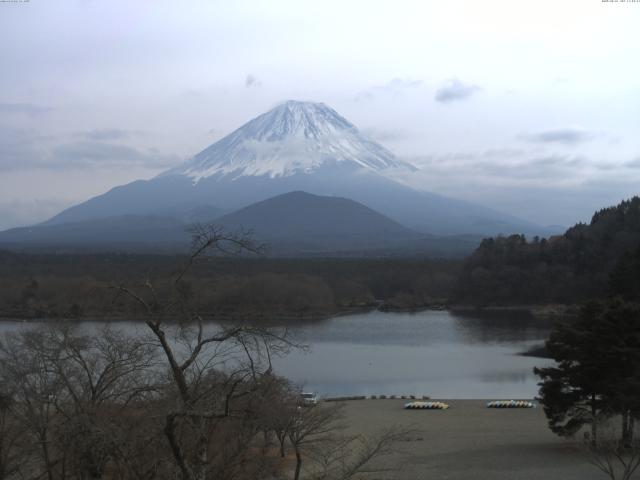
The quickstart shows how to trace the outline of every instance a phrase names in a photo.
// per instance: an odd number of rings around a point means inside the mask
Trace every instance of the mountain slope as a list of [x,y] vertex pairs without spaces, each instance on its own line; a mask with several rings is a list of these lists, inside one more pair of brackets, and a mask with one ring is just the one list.
[[416,167],[399,160],[389,151],[366,137],[352,124],[324,104],[318,103],[289,101],[256,118],[201,152],[190,160],[147,181],[139,181],[115,188],[108,192],[64,211],[47,222],[51,224],[73,222],[125,214],[164,215],[178,204],[213,205],[229,212],[283,193],[300,190],[319,195],[329,195],[349,198],[365,205],[415,230],[435,234],[465,234],[488,235],[507,233],[546,234],[545,229],[529,222],[474,204],[414,189],[394,180],[397,171],[414,172]]
[[[280,254],[313,253],[332,251],[362,251],[373,248],[394,248],[424,238],[425,235],[412,231],[371,209],[349,199],[317,196],[302,192],[290,192],[246,207],[214,220],[215,224],[223,227],[229,231],[252,230],[256,240],[267,243],[272,251]],[[128,250],[152,249],[183,250],[188,246],[190,221],[185,218],[178,218],[147,215],[122,215],[98,219],[13,229],[0,233],[0,245],[31,247],[61,247],[92,250],[101,247]],[[212,211],[206,208],[205,213]]]
[[130,214],[82,221],[58,224],[41,225],[11,229],[0,233],[0,245],[7,248],[28,249],[69,249],[85,251],[108,250],[122,250],[133,251],[186,249],[189,237],[186,231],[187,225],[177,218],[148,215],[130,215]]
[[[361,204],[345,198],[316,196],[303,192],[290,192],[251,205],[216,219],[212,223],[224,227],[227,231],[252,230],[255,239],[266,244],[270,254],[278,256],[418,256],[457,257],[470,253],[480,242],[480,238],[440,237],[418,233]],[[0,233],[0,247],[21,250],[60,251],[74,251],[185,252],[189,247],[191,216],[182,218],[129,214],[98,219],[13,229]],[[207,217],[217,210],[210,207],[194,213]]]
[[253,230],[257,239],[267,242],[278,251],[289,250],[362,250],[377,247],[393,247],[425,236],[406,228],[396,222],[361,204],[345,198],[317,196],[298,191],[277,196],[244,208],[215,220],[230,231],[241,228]]

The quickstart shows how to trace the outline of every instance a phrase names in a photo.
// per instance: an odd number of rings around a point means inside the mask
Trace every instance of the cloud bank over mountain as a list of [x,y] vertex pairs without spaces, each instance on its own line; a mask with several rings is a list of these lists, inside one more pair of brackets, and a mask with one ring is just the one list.
[[[17,204],[43,205],[50,199],[66,204],[101,193],[125,179],[150,178],[233,131],[246,120],[290,97],[329,103],[396,154],[401,159],[426,159],[420,166],[426,180],[441,177],[441,171],[458,172],[438,187],[455,196],[461,191],[470,197],[526,172],[549,183],[537,186],[540,198],[557,198],[556,207],[533,212],[537,220],[548,213],[550,222],[570,223],[589,217],[595,203],[569,204],[557,190],[569,183],[576,196],[612,204],[631,192],[629,184],[640,183],[640,170],[631,166],[640,153],[640,139],[637,134],[640,68],[630,47],[640,40],[634,6],[579,1],[518,3],[461,1],[454,4],[404,1],[393,3],[330,1],[311,6],[292,1],[278,0],[250,8],[240,1],[225,4],[195,3],[188,10],[169,0],[155,1],[153,7],[119,0],[96,2],[75,0],[3,6],[0,31],[11,47],[4,50],[0,93],[0,211]],[[499,156],[483,156],[483,151],[523,149],[523,169]],[[513,193],[490,206],[512,208]],[[466,165],[453,159],[462,153],[478,157]],[[6,226],[20,221],[5,215],[0,224]],[[620,47],[614,56],[601,39]],[[567,159],[586,159],[567,168]],[[564,159],[544,164],[540,159]]]

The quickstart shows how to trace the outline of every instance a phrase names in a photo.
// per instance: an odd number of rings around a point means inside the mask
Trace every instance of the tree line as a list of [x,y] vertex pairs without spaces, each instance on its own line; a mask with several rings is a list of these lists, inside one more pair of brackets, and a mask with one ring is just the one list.
[[[212,262],[200,262],[190,270],[181,283],[181,287],[200,310],[221,318],[290,319],[325,317],[339,312],[371,308],[381,305],[396,309],[407,309],[447,303],[458,274],[459,261],[430,259],[282,259],[259,256],[241,257],[223,256]],[[114,299],[107,287],[115,281],[123,281],[130,285],[141,285],[147,276],[154,279],[155,288],[165,293],[171,290],[175,267],[182,259],[176,256],[111,254],[77,255],[66,254],[42,255],[0,252],[0,315],[6,318],[61,319],[132,319],[143,313],[139,305],[123,296]]]
[[465,261],[456,288],[455,297],[460,302],[478,304],[510,304],[579,303],[595,297],[602,297],[608,294],[610,286],[609,276],[614,270],[623,268],[627,262],[626,255],[631,255],[640,245],[640,197],[634,197],[615,206],[603,209],[594,214],[589,224],[580,223],[567,230],[564,234],[546,239],[534,238],[529,240],[522,235],[515,235],[485,239],[474,253]]

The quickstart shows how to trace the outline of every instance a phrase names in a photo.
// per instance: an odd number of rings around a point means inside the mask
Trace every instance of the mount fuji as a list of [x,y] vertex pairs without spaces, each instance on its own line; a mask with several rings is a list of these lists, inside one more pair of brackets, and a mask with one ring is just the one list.
[[[406,176],[418,171],[416,167],[395,157],[393,153],[369,138],[333,109],[322,103],[287,101],[247,123],[182,164],[168,170],[149,180],[140,180],[118,187],[64,211],[47,221],[28,230],[55,226],[57,232],[64,231],[64,224],[75,225],[116,217],[151,216],[183,221],[187,218],[199,220],[211,220],[258,202],[294,191],[300,191],[319,196],[339,197],[354,200],[415,232],[434,235],[493,235],[503,233],[545,234],[545,228],[482,206],[412,188],[397,180],[399,173]],[[210,218],[198,218],[210,211]],[[14,228],[12,238],[18,238]],[[200,212],[196,219],[193,212]]]
[[323,169],[351,168],[383,174],[393,168],[416,170],[412,165],[398,160],[391,152],[361,134],[356,127],[332,109],[321,103],[288,101],[249,122],[182,165],[163,173],[161,177],[175,175],[186,176],[196,184],[210,177],[234,181],[242,177],[267,177],[271,179],[293,176],[299,174],[313,175]]

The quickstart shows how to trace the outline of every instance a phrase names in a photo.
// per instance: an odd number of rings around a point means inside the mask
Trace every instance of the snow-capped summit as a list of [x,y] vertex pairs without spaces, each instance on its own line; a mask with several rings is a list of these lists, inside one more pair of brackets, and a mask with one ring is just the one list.
[[[231,213],[255,203],[292,192],[300,191],[315,195],[341,197],[360,203],[415,231],[436,234],[469,234],[492,235],[500,233],[541,233],[538,227],[522,220],[476,205],[413,188],[398,180],[401,173],[416,170],[413,166],[397,159],[391,152],[362,134],[355,126],[323,103],[288,101],[255,118],[182,164],[148,180],[141,180],[120,186],[80,204],[69,208],[47,221],[47,225],[71,224],[122,215],[145,215],[190,218],[195,211]],[[297,197],[287,196],[288,201],[295,202]],[[298,222],[292,217],[287,219],[294,225]],[[340,222],[337,216],[330,221]],[[285,209],[280,212],[286,218]]]
[[195,183],[205,178],[215,176],[235,178],[246,176],[284,177],[300,173],[312,173],[320,168],[338,164],[346,164],[380,173],[391,168],[415,170],[413,166],[399,160],[388,150],[366,137],[351,123],[325,104],[290,100],[255,118],[198,154],[187,162],[161,175],[186,175]]

